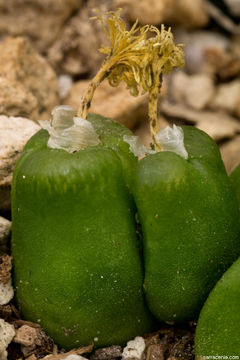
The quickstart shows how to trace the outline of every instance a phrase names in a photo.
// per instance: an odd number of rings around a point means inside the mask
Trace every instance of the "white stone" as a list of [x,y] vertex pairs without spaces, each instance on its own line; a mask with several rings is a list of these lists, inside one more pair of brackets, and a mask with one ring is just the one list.
[[11,227],[11,221],[8,220],[0,216],[0,244],[4,242],[3,241],[7,238],[10,233]]
[[11,283],[11,279],[5,284],[4,285],[1,281],[0,284],[0,305],[5,305],[12,299],[14,295],[14,291]]
[[205,74],[188,75],[182,71],[179,71],[174,74],[172,78],[171,88],[171,92],[177,102],[182,102],[193,108],[197,110],[203,110],[206,106],[211,100],[213,98],[215,89],[213,79],[209,75]]
[[[72,354],[66,353],[68,354],[61,354],[61,360],[87,360],[86,358],[81,356],[82,355]],[[60,360],[60,354],[54,355],[50,354],[52,355],[48,355],[46,356],[41,360],[56,360],[56,359]],[[66,355],[65,357],[63,356]]]
[[65,98],[67,95],[73,84],[73,80],[71,76],[69,75],[61,75],[58,77],[58,81],[59,93],[60,99],[65,99]]
[[131,359],[135,359],[140,360],[143,358],[143,354],[145,349],[145,342],[143,338],[141,337],[136,337],[135,339],[128,342],[127,345],[123,350],[122,359],[124,360]]
[[14,166],[22,151],[24,146],[31,136],[37,132],[40,128],[39,125],[28,119],[19,117],[9,117],[2,115],[0,117],[0,185],[10,185],[12,180],[12,175]]
[[0,319],[0,360],[7,360],[7,352],[6,350],[8,346],[12,340],[15,335],[15,331],[14,326],[6,322],[2,319]]

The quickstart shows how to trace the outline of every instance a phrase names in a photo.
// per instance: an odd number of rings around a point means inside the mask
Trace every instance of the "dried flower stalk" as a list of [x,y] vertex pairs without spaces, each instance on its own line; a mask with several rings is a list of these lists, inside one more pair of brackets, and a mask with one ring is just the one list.
[[95,90],[106,77],[110,85],[116,87],[121,81],[125,82],[132,96],[138,96],[140,89],[142,93],[149,92],[149,117],[151,133],[156,150],[159,151],[161,147],[157,144],[156,135],[158,131],[157,115],[158,107],[158,97],[162,82],[162,74],[169,73],[173,67],[184,65],[184,57],[181,45],[175,45],[171,29],[166,30],[163,24],[160,31],[156,26],[146,25],[142,27],[138,27],[136,22],[128,32],[126,29],[126,25],[120,16],[120,9],[116,12],[108,12],[105,20],[101,14],[93,18],[101,21],[105,33],[110,43],[108,47],[102,47],[98,50],[107,55],[98,73],[91,82],[79,108],[78,115],[84,119],[86,118]]

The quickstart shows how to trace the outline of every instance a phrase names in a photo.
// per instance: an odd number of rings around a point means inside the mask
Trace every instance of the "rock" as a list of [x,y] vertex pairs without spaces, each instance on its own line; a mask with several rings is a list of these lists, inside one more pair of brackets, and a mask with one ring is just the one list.
[[10,221],[6,219],[1,216],[0,217],[0,247],[3,244],[8,237],[10,233],[11,229],[11,221]]
[[184,103],[197,110],[204,109],[213,97],[215,88],[214,87],[214,83],[212,77],[206,74],[188,75],[182,71],[177,71],[179,72],[174,73],[172,77],[171,84],[171,94],[176,102]]
[[[164,347],[160,344],[152,344],[154,345],[150,345],[147,350],[147,359],[150,360],[165,360],[165,356],[164,355],[166,352],[166,346]],[[169,360],[169,358],[167,359]]]
[[20,325],[16,332],[16,334],[13,340],[16,343],[20,345],[21,351],[24,357],[24,359],[29,357],[30,355],[35,354],[38,358],[38,355],[42,355],[46,353],[50,353],[55,352],[53,347],[58,348],[53,343],[53,342],[44,332],[38,324],[33,323],[26,321],[20,320],[16,320],[15,323],[16,325]]
[[19,82],[4,78],[5,77],[0,77],[0,114],[3,114],[11,116],[17,116],[20,114],[24,117],[37,118],[38,113],[37,109],[38,105],[38,102],[35,96],[30,92]]
[[37,356],[36,358],[35,354],[34,354],[30,355],[30,356],[25,359],[27,360],[37,360]]
[[[2,86],[0,80],[0,89],[6,85],[8,88],[3,93],[2,103],[1,106],[5,109],[4,113],[8,115],[13,115],[24,116],[21,114],[26,114],[25,116],[32,116],[33,120],[48,118],[51,111],[59,102],[57,78],[54,72],[43,57],[36,52],[27,39],[19,37],[17,38],[8,38],[0,43],[0,77],[6,79],[7,83],[2,80]],[[16,95],[21,97],[15,100]]]
[[200,129],[207,133],[216,141],[228,138],[232,138],[236,133],[240,131],[240,123],[235,118],[221,112],[201,111],[201,112],[191,109],[184,105],[180,104],[172,104],[164,100],[161,107],[162,112],[173,120],[173,123],[176,119],[194,124]]
[[167,18],[169,18],[170,14],[175,2],[174,0],[115,0],[116,6],[124,8],[124,12],[127,18],[132,22],[136,21],[137,18],[141,24],[152,24],[157,25],[165,22]]
[[13,288],[11,284],[11,278],[12,258],[6,254],[0,257],[0,305],[5,305],[13,298],[14,292]]
[[196,1],[188,0],[119,0],[115,0],[116,7],[122,7],[128,19],[132,22],[138,19],[141,24],[151,24],[158,25],[162,23],[173,24],[180,24],[187,28],[200,27],[205,25],[208,21],[208,16],[204,8],[205,0],[194,0]]
[[202,117],[199,122],[198,120],[197,127],[200,129],[204,131],[209,135],[217,142],[221,140],[234,137],[234,135],[240,131],[240,123],[233,118],[221,113],[217,112],[209,113],[211,112],[203,112],[202,115],[201,113]]
[[121,346],[117,345],[115,345],[105,348],[97,349],[91,357],[90,359],[93,360],[112,360],[118,358],[120,358],[122,355],[122,350]]
[[104,12],[110,9],[111,1],[109,0],[89,0],[85,5],[69,22],[64,28],[54,43],[50,48],[48,52],[48,59],[51,64],[58,73],[75,75],[90,74],[94,74],[99,66],[104,57],[105,56],[97,51],[101,45],[107,42],[107,38],[99,21],[92,21],[88,18],[97,14],[92,11],[95,7]]
[[13,297],[14,295],[14,291],[11,282],[11,280],[10,280],[5,284],[4,285],[1,281],[0,284],[0,305],[4,305],[8,304]]
[[[97,89],[95,93],[90,111],[91,112],[105,116],[113,119],[132,129],[139,123],[147,118],[147,95],[139,96],[136,98],[130,95],[124,84],[120,84],[116,89],[110,86],[107,81],[104,81]],[[87,89],[89,82],[83,80],[74,84],[64,102],[67,105],[71,106],[75,110],[79,109],[78,108],[82,97]]]
[[14,295],[14,291],[11,282],[11,280],[12,258],[9,256],[5,254],[0,257],[0,305],[2,306],[8,304],[13,297]]
[[231,138],[238,132],[240,131],[240,123],[238,122],[234,119],[224,114],[217,112],[209,113],[211,112],[204,112],[202,115],[202,119],[198,122],[197,127],[205,132],[212,137],[215,141],[219,141],[224,139]]
[[19,157],[22,150],[24,146],[30,137],[40,129],[40,126],[29,119],[17,117],[9,117],[2,115],[0,118],[0,145],[1,143],[0,152],[0,189],[3,185],[5,188],[11,184],[12,178],[13,169],[16,162]]
[[230,174],[234,169],[234,168],[240,164],[240,136],[238,135],[232,140],[225,143],[220,146],[221,155],[227,171]]
[[14,316],[16,316],[16,309],[13,304],[10,304],[6,305],[0,305],[0,318],[5,319],[3,320],[7,321],[7,319],[13,319]]
[[9,1],[0,0],[0,36],[4,36],[8,35],[17,36],[21,35],[27,37],[32,40],[33,45],[39,50],[42,51],[48,47],[58,35],[62,27],[74,10],[81,6],[83,0],[63,0],[59,1],[53,0],[7,0]]
[[217,87],[215,95],[211,102],[210,107],[214,109],[221,110],[231,113],[236,114],[236,113],[240,116],[239,110],[240,100],[240,80],[237,79],[232,81],[225,84],[222,84]]
[[88,359],[80,355],[72,354],[68,355],[64,354],[60,354],[56,355],[48,355],[41,360],[86,360]]
[[31,347],[37,345],[41,345],[41,337],[40,333],[41,329],[39,328],[34,328],[30,326],[26,325],[22,325],[16,332],[16,334],[13,340],[14,340],[14,342],[28,347],[29,346]]
[[236,34],[231,37],[228,45],[225,50],[218,53],[211,52],[207,52],[206,55],[209,63],[211,63],[211,66],[217,70],[216,74],[217,74],[219,80],[224,82],[228,81],[231,82],[235,78],[239,78],[240,68],[240,34]]
[[223,29],[227,31],[232,34],[239,33],[239,29],[238,25],[234,22],[228,9],[223,2],[224,1],[208,0],[205,6],[206,10],[211,18]]
[[36,346],[34,345],[30,346],[20,345],[21,352],[23,356],[24,359],[30,355],[34,352],[36,352]]
[[41,328],[39,324],[33,323],[32,322],[19,319],[14,321],[14,325],[20,326],[16,332],[16,335],[13,340],[16,343],[20,345],[21,353],[24,358],[30,358],[31,360],[31,355],[35,354],[39,359],[39,354],[42,359],[43,354],[56,353],[57,351],[57,347],[49,337],[45,333]]
[[63,359],[68,360],[88,360],[86,358],[81,356],[82,355],[77,355],[71,354],[73,355],[69,355],[65,358]]
[[[12,257],[6,254],[0,257],[0,283],[5,284],[7,284],[11,278],[12,261]],[[2,303],[1,305],[3,305]]]
[[240,34],[234,34],[236,35],[232,36],[230,44],[230,50],[235,57],[239,59],[240,59]]
[[[10,185],[8,186],[0,186],[0,210],[3,211],[7,211],[11,209],[11,187]],[[1,174],[1,170],[0,168],[0,172]],[[1,115],[0,118],[1,120]]]
[[60,75],[58,78],[59,95],[61,100],[64,100],[66,97],[68,93],[73,85],[73,80],[71,76],[69,75]]
[[2,319],[0,319],[0,360],[7,360],[7,348],[10,343],[15,335],[15,331],[14,326],[6,322]]
[[143,338],[138,336],[134,340],[128,341],[127,346],[123,349],[122,360],[131,360],[129,359],[139,360],[143,359],[143,356],[145,348],[145,342]]
[[219,33],[212,31],[204,31],[200,30],[191,32],[182,30],[178,30],[175,34],[176,42],[184,43],[185,59],[186,63],[185,67],[188,73],[193,74],[206,72],[211,74],[215,74],[221,66],[221,64],[226,62],[226,55],[229,61],[229,55],[228,51],[229,45],[229,39],[225,36]]
[[92,352],[93,348],[93,345],[89,345],[89,346],[82,347],[77,349],[74,349],[66,353],[55,354],[51,354],[44,357],[42,360],[85,360],[87,359],[81,356],[83,354]]
[[239,17],[240,15],[240,4],[239,0],[224,0],[224,1],[230,10],[231,14],[237,17]]

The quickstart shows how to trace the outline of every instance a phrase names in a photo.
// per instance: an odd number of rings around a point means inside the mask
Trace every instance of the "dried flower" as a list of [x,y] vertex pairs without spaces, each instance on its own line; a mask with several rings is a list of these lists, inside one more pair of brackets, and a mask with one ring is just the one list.
[[129,32],[126,29],[126,25],[120,17],[120,9],[117,13],[111,12],[108,13],[109,16],[106,20],[106,25],[101,13],[96,18],[100,20],[110,43],[110,47],[101,47],[99,51],[107,55],[107,56],[104,62],[110,65],[108,79],[111,86],[117,86],[123,80],[126,84],[132,96],[137,96],[139,92],[139,84],[141,87],[141,72],[143,61],[146,62],[148,57],[146,37],[149,27],[148,25],[141,28],[137,27],[137,20]]
[[130,30],[126,30],[126,25],[120,16],[121,9],[116,12],[108,12],[105,20],[100,12],[95,18],[101,21],[105,33],[110,43],[108,47],[103,46],[98,50],[107,55],[98,73],[91,82],[80,106],[78,114],[81,118],[86,118],[94,92],[97,86],[107,77],[111,86],[118,86],[121,81],[125,82],[132,96],[137,96],[140,90],[144,93],[149,92],[149,115],[151,131],[156,148],[159,149],[154,135],[158,132],[157,121],[157,103],[158,95],[161,85],[162,74],[170,72],[174,66],[184,66],[184,58],[181,45],[175,45],[171,29],[166,30],[163,24],[160,31],[156,26],[146,25],[142,27],[137,27],[137,20]]

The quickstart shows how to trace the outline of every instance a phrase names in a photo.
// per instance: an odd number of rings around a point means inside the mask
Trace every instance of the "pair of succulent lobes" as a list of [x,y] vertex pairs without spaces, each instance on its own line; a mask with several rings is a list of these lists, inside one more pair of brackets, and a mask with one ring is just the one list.
[[[222,275],[240,255],[240,221],[238,203],[221,159],[217,145],[207,134],[191,126],[168,128],[157,134],[156,139],[164,151],[157,152],[143,148],[129,130],[119,124],[98,115],[89,114],[87,120],[76,118],[69,107],[61,107],[54,110],[52,123],[40,122],[44,129],[31,138],[15,168],[12,191],[14,281],[17,302],[23,317],[34,322],[40,319],[40,324],[56,343],[67,349],[94,342],[97,347],[124,343],[131,338],[155,330],[155,320],[181,322],[196,319],[209,293]],[[208,321],[217,311],[218,302],[207,300],[197,333],[196,353],[200,355],[211,354],[214,349],[212,334],[217,337]],[[143,236],[143,245],[137,240],[135,215],[137,208]],[[222,294],[218,284],[211,297],[221,298]],[[231,344],[233,348],[234,336],[229,336]],[[228,323],[222,314],[221,323]],[[139,162],[137,157],[146,154]],[[200,344],[207,344],[205,348]]]

